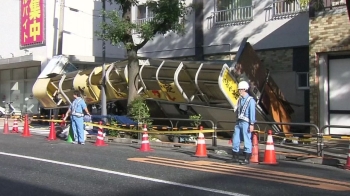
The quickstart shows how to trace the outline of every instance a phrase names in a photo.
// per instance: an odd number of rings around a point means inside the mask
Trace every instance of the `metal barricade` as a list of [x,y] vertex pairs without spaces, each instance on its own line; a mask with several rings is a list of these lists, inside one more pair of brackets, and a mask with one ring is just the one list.
[[[192,122],[193,120],[194,119],[190,119],[176,118],[144,118],[139,120],[163,120],[170,121],[170,122],[172,126],[172,128],[174,128],[173,126],[173,122],[171,121],[183,121]],[[208,122],[212,125],[212,129],[214,130],[212,137],[212,144],[214,147],[214,140],[216,145],[216,137],[214,137],[215,131],[215,125],[213,121],[211,120],[204,120],[202,119],[199,121],[204,122]]]
[[322,136],[319,127],[317,125],[310,123],[290,123],[276,122],[272,122],[258,121],[254,123],[256,124],[260,124],[275,125],[282,125],[299,126],[306,126],[315,128],[317,132],[317,156],[323,156],[322,152],[321,148],[322,150],[323,143]]
[[[323,140],[324,140],[323,136],[324,134],[324,130],[327,128],[337,128],[350,129],[350,126],[340,125],[326,125],[322,127],[321,126],[320,130],[322,137],[321,151],[322,157],[323,155],[323,151],[324,145]],[[330,131],[330,129],[328,134],[331,135]]]

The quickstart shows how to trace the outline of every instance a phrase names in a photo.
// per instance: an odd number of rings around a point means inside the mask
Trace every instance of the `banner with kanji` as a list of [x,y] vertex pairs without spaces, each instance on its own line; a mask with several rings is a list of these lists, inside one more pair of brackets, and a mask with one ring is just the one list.
[[45,42],[45,17],[44,0],[21,0],[20,3],[20,47],[23,48],[36,46],[43,45]]

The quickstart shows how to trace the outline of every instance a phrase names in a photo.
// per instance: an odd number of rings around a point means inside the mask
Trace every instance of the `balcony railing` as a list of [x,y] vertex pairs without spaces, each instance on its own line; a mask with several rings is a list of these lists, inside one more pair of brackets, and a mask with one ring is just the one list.
[[284,0],[281,0],[273,2],[272,6],[273,12],[273,16],[276,17],[289,15],[293,15],[308,10],[308,6],[306,6],[302,7],[299,3],[300,2],[296,1],[289,3],[284,1]]
[[223,24],[230,23],[243,22],[252,21],[253,19],[253,7],[251,6],[247,6],[245,7],[240,7],[235,9],[225,10],[224,10],[213,12],[214,23],[217,24]]
[[138,26],[140,26],[144,24],[153,20],[153,17],[149,17],[147,18],[137,19],[132,22],[134,23]]

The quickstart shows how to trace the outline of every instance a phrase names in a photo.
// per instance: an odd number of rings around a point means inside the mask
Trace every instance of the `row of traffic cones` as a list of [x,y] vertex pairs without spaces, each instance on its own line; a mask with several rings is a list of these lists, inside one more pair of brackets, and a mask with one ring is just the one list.
[[[255,131],[253,134],[253,144],[252,155],[250,161],[252,163],[256,163],[270,165],[277,165],[276,154],[275,152],[273,139],[271,130],[269,130],[264,154],[264,158],[263,162],[259,162],[259,149],[257,133]],[[200,132],[197,141],[196,151],[194,156],[199,157],[208,157],[207,152],[204,134]],[[141,146],[138,151],[147,152],[154,150],[150,147],[147,130],[147,126],[144,124],[142,137]],[[95,146],[105,146],[109,145],[104,142],[103,128],[99,126],[97,137],[95,142]],[[29,130],[28,115],[25,115],[25,119],[24,126],[22,134],[23,137],[30,137],[31,135]],[[56,140],[56,134],[54,122],[51,122],[50,128],[50,132],[48,138],[49,141]],[[344,169],[350,170],[350,145],[349,143],[348,155],[346,164],[344,165]],[[9,134],[8,118],[5,118],[4,125],[3,134]],[[19,133],[17,120],[15,119],[12,129],[11,133]],[[68,137],[68,142],[72,141],[71,129]],[[62,120],[60,126],[65,126],[64,120]],[[204,130],[202,126],[200,126],[200,130]],[[100,120],[99,125],[101,126],[102,122]],[[232,140],[229,141],[232,143]]]
[[[13,124],[11,132],[9,131],[8,118],[5,118],[4,123],[3,134],[18,133],[19,133],[18,124],[17,119],[15,119]],[[31,135],[29,129],[28,115],[25,115],[24,125],[22,135],[20,136],[26,137],[30,137]]]

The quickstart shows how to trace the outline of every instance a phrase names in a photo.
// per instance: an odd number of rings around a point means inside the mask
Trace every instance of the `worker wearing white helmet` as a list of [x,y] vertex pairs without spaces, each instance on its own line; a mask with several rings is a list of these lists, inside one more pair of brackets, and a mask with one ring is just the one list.
[[[240,95],[237,105],[237,120],[234,131],[233,138],[233,162],[239,162],[243,165],[249,164],[250,159],[252,151],[252,147],[251,134],[254,130],[255,114],[256,101],[248,94],[249,85],[246,81],[242,81],[238,83],[238,88]],[[244,151],[245,157],[244,161],[239,161],[239,152],[240,148],[241,136],[243,136],[244,144]]]

